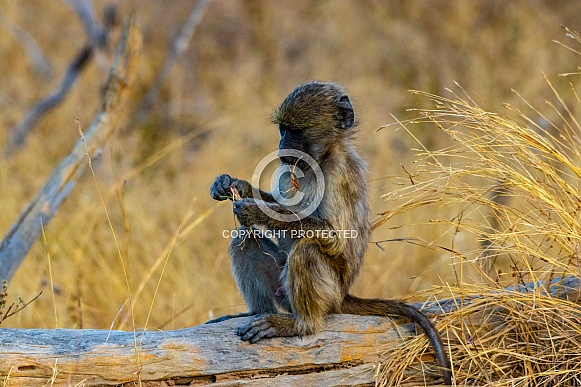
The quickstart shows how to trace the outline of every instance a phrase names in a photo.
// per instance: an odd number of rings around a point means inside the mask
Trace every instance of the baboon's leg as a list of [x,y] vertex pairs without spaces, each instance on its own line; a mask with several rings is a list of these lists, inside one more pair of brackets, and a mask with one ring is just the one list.
[[323,329],[326,314],[338,312],[342,301],[342,296],[338,278],[336,273],[329,264],[328,259],[320,250],[320,245],[315,241],[307,239],[301,239],[296,242],[290,253],[287,263],[286,279],[284,286],[292,311],[292,315],[273,314],[256,318],[249,324],[240,328],[238,332],[242,339],[254,343],[264,338],[270,337],[304,335],[312,334]]
[[[277,312],[274,295],[280,285],[280,275],[286,259],[282,255],[277,244],[269,238],[258,238],[248,234],[245,238],[233,238],[229,249],[234,277],[246,303],[250,314],[273,313]],[[249,229],[240,226],[239,231]]]
[[342,300],[340,281],[336,273],[329,264],[328,257],[324,255],[318,242],[310,239],[304,239],[297,241],[291,252],[291,258],[289,259],[286,286],[291,307],[296,316],[297,327],[300,334],[311,334],[322,329],[324,324],[325,316],[331,313],[335,313],[339,310]]
[[233,275],[248,308],[248,312],[232,315],[228,315],[209,321],[211,323],[222,321],[233,318],[261,314],[268,314],[277,313],[275,294],[280,295],[280,276],[286,260],[285,253],[281,252],[277,244],[270,239],[257,237],[248,232],[252,228],[240,227],[237,234],[242,236],[233,238],[230,244],[229,250]]

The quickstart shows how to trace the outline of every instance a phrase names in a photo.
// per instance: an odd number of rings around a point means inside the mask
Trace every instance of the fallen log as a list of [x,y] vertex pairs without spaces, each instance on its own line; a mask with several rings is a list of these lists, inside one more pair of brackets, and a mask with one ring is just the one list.
[[[140,383],[145,386],[194,385],[236,386],[242,384],[251,386],[284,385],[332,386],[347,385],[352,386],[373,385],[378,367],[384,355],[398,347],[404,340],[423,333],[412,323],[387,317],[376,317],[345,315],[334,315],[329,317],[324,331],[312,336],[267,339],[255,344],[244,343],[235,333],[237,327],[247,322],[250,318],[240,318],[218,323],[171,331],[144,331],[132,332],[99,330],[43,329],[0,329],[0,377],[7,386],[82,385],[88,386],[133,385]],[[545,286],[541,283],[530,283],[498,290],[511,293],[537,291],[546,296],[574,299],[579,295],[579,279],[575,277],[558,277]],[[419,384],[438,384],[441,379],[433,358],[427,352],[409,372],[415,374]],[[442,314],[467,304],[472,300],[450,299],[415,305],[432,314]]]
[[[414,325],[410,323],[398,325],[388,318],[335,315],[329,319],[326,330],[314,336],[269,339],[256,344],[248,344],[235,335],[235,329],[250,318],[243,318],[173,331],[126,332],[122,331],[57,329],[51,330],[24,330],[0,329],[0,373],[11,386],[40,386],[50,383],[75,385],[81,383],[88,385],[114,385],[138,381],[171,381],[176,384],[204,383],[220,383],[217,385],[235,385],[241,381],[270,382],[292,379],[312,385],[329,385],[331,379],[346,385],[360,385],[374,383],[374,366],[379,363],[380,353],[400,343],[402,336],[416,335]],[[440,376],[436,371],[433,376]]]

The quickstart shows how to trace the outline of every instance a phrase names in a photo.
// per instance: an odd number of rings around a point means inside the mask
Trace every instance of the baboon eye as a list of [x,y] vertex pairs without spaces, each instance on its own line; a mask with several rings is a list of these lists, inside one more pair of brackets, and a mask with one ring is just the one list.
[[279,131],[283,132],[286,131],[290,130],[291,129],[290,126],[282,124],[279,124]]

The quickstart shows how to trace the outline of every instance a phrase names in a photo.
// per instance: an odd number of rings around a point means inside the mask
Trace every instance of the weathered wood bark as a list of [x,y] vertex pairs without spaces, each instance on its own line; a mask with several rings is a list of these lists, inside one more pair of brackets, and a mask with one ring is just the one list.
[[115,130],[122,116],[137,69],[138,54],[141,46],[141,35],[132,20],[126,27],[113,65],[110,71],[106,85],[101,109],[91,124],[84,137],[85,143],[79,138],[70,155],[59,164],[35,198],[31,201],[11,228],[0,244],[0,280],[11,278],[33,244],[41,234],[42,226],[46,226],[69,194],[87,165],[87,159],[86,150],[90,156],[98,146],[102,146]]
[[[236,386],[242,384],[252,386],[290,385],[309,386],[349,386],[372,385],[380,356],[401,344],[402,339],[421,334],[413,324],[387,318],[346,315],[334,315],[329,318],[324,331],[314,336],[268,339],[253,345],[242,341],[235,333],[236,328],[246,322],[248,318],[235,319],[219,323],[172,331],[131,332],[98,330],[78,330],[0,329],[0,381],[5,381],[7,386],[74,385],[78,383],[89,386],[141,383],[146,386],[187,385],[212,384],[218,386]],[[568,277],[555,279],[547,289],[550,295],[564,298],[576,298],[579,293],[579,278]],[[424,358],[424,368],[418,374],[418,384],[441,382],[439,371],[427,368],[430,364],[430,358]],[[423,310],[436,314],[453,309],[460,304],[454,299],[425,304]],[[508,288],[503,291],[529,292],[533,284]]]
[[137,346],[132,332],[89,330],[22,330],[0,329],[0,374],[8,378],[8,386],[29,386],[44,385],[56,374],[56,383],[74,385],[82,381],[87,385],[112,385],[134,381],[156,381],[172,379],[185,384],[195,381],[200,383],[220,382],[220,385],[234,385],[236,381],[251,379],[255,376],[263,378],[279,376],[286,379],[293,374],[306,374],[311,385],[327,386],[331,377],[347,385],[358,385],[373,382],[374,365],[378,363],[380,353],[402,340],[400,334],[407,336],[416,334],[413,324],[397,326],[388,318],[363,317],[344,315],[337,315],[329,319],[326,331],[314,336],[270,339],[253,345],[244,342],[233,332],[249,318],[235,319],[221,323],[204,325],[176,331],[137,333]]

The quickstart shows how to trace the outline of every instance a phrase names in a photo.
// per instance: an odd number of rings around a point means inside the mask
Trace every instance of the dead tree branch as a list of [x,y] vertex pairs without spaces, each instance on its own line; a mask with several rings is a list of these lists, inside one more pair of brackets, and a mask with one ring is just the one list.
[[145,97],[136,115],[136,123],[142,123],[146,120],[152,106],[157,99],[162,88],[174,65],[179,57],[188,47],[196,28],[201,21],[211,0],[200,0],[193,9],[188,19],[173,42],[172,48],[166,57],[162,67],[154,81],[153,85]]
[[[133,332],[97,330],[22,330],[0,329],[0,375],[8,377],[10,386],[42,386],[56,373],[55,385],[65,384],[74,385],[80,382],[87,386],[98,385],[115,385],[137,381],[153,381],[172,380],[179,384],[195,384],[238,385],[253,382],[263,386],[293,384],[331,386],[333,381],[343,381],[344,385],[359,385],[373,383],[375,366],[379,363],[381,352],[397,345],[403,338],[416,335],[413,323],[395,323],[388,318],[335,315],[328,319],[327,328],[317,335],[303,337],[275,338],[256,344],[245,343],[234,333],[237,327],[249,320],[244,318],[173,331],[155,331],[137,332],[135,342]],[[434,370],[430,377],[439,377],[438,372]]]
[[47,78],[52,74],[52,66],[50,62],[43,53],[36,41],[30,33],[13,21],[11,20],[0,10],[0,26],[15,39],[21,44],[30,60],[35,70],[43,76]]
[[97,21],[94,10],[93,1],[91,0],[65,0],[77,14],[82,23],[89,42],[98,47],[106,46],[108,37],[107,24],[107,20],[105,20],[105,26],[101,26]]
[[[63,160],[56,168],[36,197],[31,201],[14,224],[0,244],[0,280],[11,278],[33,244],[40,237],[42,225],[46,226],[72,190],[87,164],[84,145],[80,138],[75,145],[70,155]],[[141,36],[133,22],[128,23],[126,27],[107,81],[101,109],[92,122],[84,137],[89,155],[93,154],[95,149],[103,144],[111,135],[118,125],[124,111],[124,106],[128,98],[129,92],[136,74],[138,53],[141,45]]]
[[107,43],[107,29],[112,26],[108,23],[114,23],[114,18],[106,17],[104,27],[101,27],[94,17],[91,0],[71,0],[70,3],[76,11],[84,25],[87,36],[88,42],[82,47],[68,66],[63,79],[56,89],[30,109],[23,120],[13,129],[4,151],[4,157],[7,158],[18,148],[23,145],[29,132],[42,115],[61,103],[76,81],[81,71],[86,67],[93,55],[94,49],[104,47]]

